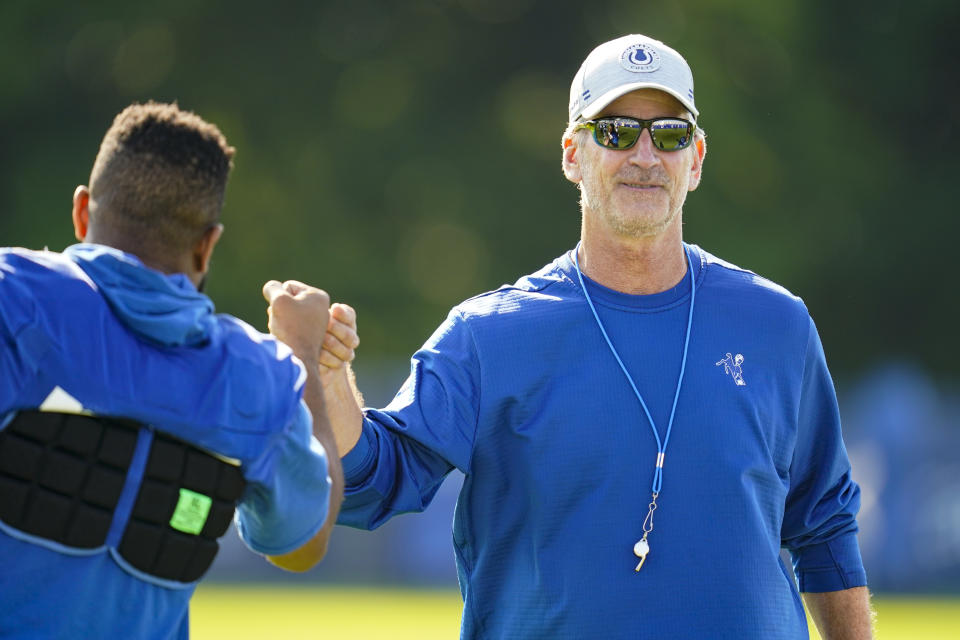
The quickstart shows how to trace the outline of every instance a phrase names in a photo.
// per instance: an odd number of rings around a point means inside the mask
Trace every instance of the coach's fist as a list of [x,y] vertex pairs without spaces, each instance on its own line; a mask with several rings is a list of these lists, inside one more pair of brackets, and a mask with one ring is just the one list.
[[334,303],[330,308],[329,322],[319,362],[321,366],[321,375],[326,370],[339,369],[346,363],[352,362],[355,356],[355,350],[359,345],[359,336],[357,330],[357,316],[355,311],[351,306],[340,303]]
[[268,317],[268,328],[271,334],[288,345],[300,359],[307,363],[318,363],[328,327],[330,298],[323,290],[292,280],[281,283],[272,279],[263,286],[263,296],[269,304],[267,311]]

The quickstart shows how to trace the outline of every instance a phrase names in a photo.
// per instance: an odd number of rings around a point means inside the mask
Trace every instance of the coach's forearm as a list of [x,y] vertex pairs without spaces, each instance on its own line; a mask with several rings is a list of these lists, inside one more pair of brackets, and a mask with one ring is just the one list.
[[872,630],[874,614],[870,605],[868,587],[857,587],[849,589],[831,592],[801,594],[823,640],[872,640],[873,636]]
[[345,363],[340,368],[326,370],[321,365],[321,376],[326,403],[326,410],[336,443],[336,449],[341,457],[347,454],[356,444],[360,438],[363,419],[362,405],[363,401],[362,396],[357,389],[354,375],[349,363]]

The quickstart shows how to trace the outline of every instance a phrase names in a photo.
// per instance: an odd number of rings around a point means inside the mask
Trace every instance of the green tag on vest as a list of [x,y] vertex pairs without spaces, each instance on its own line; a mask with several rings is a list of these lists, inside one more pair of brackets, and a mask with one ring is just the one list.
[[212,499],[208,496],[180,487],[180,496],[170,522],[170,527],[186,533],[197,535],[202,531],[212,505]]

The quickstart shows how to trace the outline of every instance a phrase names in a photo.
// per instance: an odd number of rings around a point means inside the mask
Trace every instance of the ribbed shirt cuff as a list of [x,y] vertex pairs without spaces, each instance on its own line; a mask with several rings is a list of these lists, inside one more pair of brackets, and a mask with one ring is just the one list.
[[346,486],[353,485],[363,480],[369,473],[377,454],[378,446],[377,437],[371,422],[365,416],[362,425],[360,438],[356,444],[341,460]]
[[800,592],[826,592],[837,591],[866,585],[867,583],[855,531],[823,543],[805,547],[797,551],[794,567]]

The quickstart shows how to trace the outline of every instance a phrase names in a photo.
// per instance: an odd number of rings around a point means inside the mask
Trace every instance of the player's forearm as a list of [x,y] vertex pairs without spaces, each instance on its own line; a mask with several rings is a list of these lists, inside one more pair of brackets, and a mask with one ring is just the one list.
[[803,598],[810,613],[823,640],[871,640],[874,614],[870,605],[868,588],[864,587],[857,587],[849,589],[831,592],[815,593],[804,593]]
[[321,381],[318,364],[312,363],[306,366],[307,376],[304,392],[304,400],[313,413],[313,434],[324,447],[327,454],[328,472],[332,482],[330,503],[328,516],[323,529],[329,531],[336,520],[343,497],[344,481],[342,466],[339,458],[336,439],[330,415],[329,405]]
[[326,554],[328,543],[333,527],[336,522],[343,496],[344,481],[341,462],[337,452],[335,439],[325,408],[326,403],[317,364],[304,362],[307,376],[304,388],[304,400],[312,414],[314,436],[323,446],[327,454],[327,469],[331,482],[328,509],[323,526],[313,538],[293,552],[280,556],[272,556],[268,559],[274,564],[290,571],[306,571],[318,563]]
[[321,367],[326,407],[336,444],[336,450],[342,458],[355,446],[361,435],[363,416],[362,410],[363,398],[356,386],[355,378],[349,362],[338,368],[326,370]]

